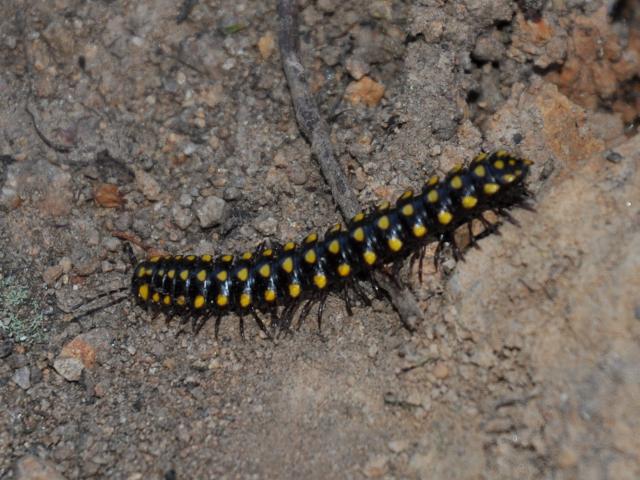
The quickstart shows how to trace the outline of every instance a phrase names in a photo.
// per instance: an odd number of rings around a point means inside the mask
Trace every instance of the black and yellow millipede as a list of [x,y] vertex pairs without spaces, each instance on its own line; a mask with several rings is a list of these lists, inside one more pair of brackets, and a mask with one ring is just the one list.
[[511,219],[507,209],[523,204],[529,195],[525,183],[532,162],[502,150],[489,154],[482,153],[466,166],[453,167],[442,179],[437,176],[430,177],[418,193],[407,189],[394,204],[383,202],[368,212],[357,213],[345,226],[338,224],[331,227],[322,238],[316,233],[309,233],[300,243],[290,242],[275,246],[264,246],[236,255],[199,255],[156,256],[136,264],[132,279],[132,293],[141,304],[192,319],[197,326],[199,319],[216,318],[216,336],[221,317],[233,313],[240,315],[242,332],[244,316],[251,315],[263,331],[267,331],[260,314],[271,314],[272,325],[288,328],[298,307],[303,304],[299,322],[309,313],[310,306],[319,301],[318,322],[328,293],[340,294],[345,299],[349,313],[349,289],[363,297],[358,281],[373,281],[372,271],[391,264],[397,265],[409,256],[422,257],[425,247],[432,242],[451,242],[457,251],[452,233],[461,226],[479,219],[487,229],[493,228],[482,214],[491,211]]

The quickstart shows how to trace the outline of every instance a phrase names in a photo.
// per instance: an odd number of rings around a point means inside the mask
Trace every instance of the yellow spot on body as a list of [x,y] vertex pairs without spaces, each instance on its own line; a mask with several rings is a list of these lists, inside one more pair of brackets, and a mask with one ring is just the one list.
[[377,210],[380,212],[387,211],[390,207],[390,202],[386,201],[383,201],[378,205]]
[[450,212],[446,211],[442,211],[438,213],[438,220],[441,224],[446,225],[450,223],[453,218],[453,216]]
[[264,264],[259,268],[259,272],[260,274],[263,278],[267,278],[269,277],[271,273],[271,269],[269,264]]
[[152,257],[148,260],[152,263],[157,263],[160,259],[160,257],[159,256],[156,256]]
[[149,296],[149,286],[148,284],[144,284],[139,287],[138,294],[141,299],[145,301],[148,300]]
[[402,195],[398,198],[401,200],[406,200],[412,198],[414,194],[412,190],[409,189],[409,190],[404,191]]
[[273,250],[271,249],[267,249],[262,252],[262,256],[269,257],[273,255]]
[[186,260],[191,262],[195,260],[195,255],[188,255],[186,258]]
[[197,279],[201,282],[204,282],[206,279],[206,271],[204,270],[200,270],[197,275]]
[[380,217],[378,220],[377,225],[381,230],[385,230],[389,228],[390,224],[390,222],[389,217],[385,215],[385,216]]
[[530,166],[534,164],[534,162],[528,159],[524,159],[522,160],[523,162],[526,166]]
[[312,264],[316,262],[317,258],[317,256],[314,250],[310,249],[305,253],[304,258],[307,263]]
[[244,252],[241,256],[242,259],[246,260],[250,260],[252,257],[252,253],[250,252]]
[[282,269],[287,273],[291,273],[293,270],[293,261],[292,257],[288,257],[283,260],[282,264]]
[[427,233],[427,229],[424,225],[420,224],[415,224],[412,228],[413,235],[418,238],[422,237]]
[[400,239],[396,237],[393,237],[388,240],[388,245],[391,250],[395,252],[397,252],[402,248],[403,244],[403,243]]
[[504,169],[505,166],[504,161],[500,160],[496,160],[493,164],[493,165],[496,169],[500,170]]
[[176,299],[176,303],[180,306],[184,306],[186,304],[186,300],[185,296],[181,295]]
[[352,218],[352,222],[360,222],[365,218],[365,214],[363,212],[359,212]]
[[516,160],[514,159],[510,159],[508,162],[509,165],[511,166],[515,166],[516,164]]
[[454,165],[449,172],[450,173],[457,173],[462,169],[462,165],[458,163],[459,164]]
[[194,300],[193,307],[194,305],[194,308],[198,309],[202,308],[205,304],[205,297],[201,295],[197,295]]
[[499,150],[496,152],[496,156],[500,158],[508,156],[508,152],[504,150]]
[[223,307],[227,305],[228,303],[228,298],[226,295],[220,294],[219,294],[216,299],[216,302],[218,306]]
[[145,276],[146,275],[146,271],[145,267],[141,267],[138,273],[138,277],[140,278]]
[[427,183],[427,186],[432,186],[436,185],[439,181],[439,176],[435,175],[431,177],[430,177],[426,183]]
[[354,239],[358,242],[363,242],[365,238],[365,236],[364,231],[362,227],[358,227],[353,233],[352,235]]
[[516,177],[512,174],[506,174],[502,176],[502,180],[506,183],[510,183],[514,181]]
[[518,177],[522,175],[522,173],[523,173],[521,169],[516,169],[518,170],[515,170],[514,174]]
[[163,299],[163,304],[166,305],[171,305],[171,297],[169,295],[165,295]]
[[414,209],[412,205],[411,204],[407,204],[402,207],[401,212],[404,216],[410,216],[414,214]]
[[351,271],[351,269],[350,265],[344,263],[339,265],[337,270],[339,275],[342,277],[345,277],[349,275]]
[[460,176],[455,176],[451,179],[450,184],[454,189],[459,189],[464,185]]
[[181,261],[183,257],[182,255],[178,255],[173,258],[177,261]]
[[221,257],[222,262],[227,263],[229,263],[233,261],[233,256],[231,255],[226,254]]
[[323,274],[316,274],[313,279],[315,285],[320,289],[322,289],[326,287],[327,283],[327,277]]
[[184,281],[188,280],[189,272],[188,270],[184,270],[180,272],[180,278]]
[[316,242],[318,238],[318,235],[314,232],[312,233],[310,233],[304,240],[304,242],[308,244]]
[[462,205],[465,209],[470,209],[474,207],[475,207],[478,202],[477,198],[473,196],[464,196],[461,201]]
[[201,256],[201,260],[208,263],[212,261],[212,256],[208,254],[206,254]]
[[474,158],[473,162],[478,162],[482,161],[487,158],[487,154],[485,153],[480,153]]
[[246,308],[252,303],[251,295],[247,293],[242,293],[240,296],[240,303],[241,307]]
[[152,296],[152,301],[156,303],[158,303],[160,300],[160,294],[157,292],[155,292]]
[[289,294],[292,298],[296,298],[300,295],[301,291],[301,286],[298,284],[290,284],[288,288],[289,292]]
[[276,292],[273,290],[269,289],[265,291],[264,296],[265,300],[269,302],[273,302],[276,298]]
[[[161,277],[163,276],[165,272],[164,269],[159,269],[157,273],[158,276]],[[151,275],[151,271],[148,271],[148,274]]]
[[473,171],[476,176],[482,178],[486,175],[486,170],[484,166],[482,165],[478,165]]
[[438,201],[439,197],[437,190],[430,190],[427,195],[427,201],[430,203],[435,203]]
[[332,241],[331,241],[328,247],[328,250],[333,254],[338,254],[340,251],[340,244],[338,240],[334,240]]
[[498,191],[500,187],[498,184],[494,183],[488,183],[483,186],[483,190],[485,194],[489,195],[493,195],[494,194]]
[[174,279],[176,271],[172,269],[167,272],[167,277],[170,279]]
[[228,276],[228,272],[224,270],[221,271],[216,274],[216,277],[219,281],[224,282],[227,280]]
[[238,279],[243,282],[247,280],[248,276],[249,273],[247,268],[246,267],[241,269],[236,274]]
[[341,231],[342,229],[342,224],[340,223],[338,223],[331,227],[330,232],[332,233],[336,233]]
[[295,249],[296,245],[294,242],[287,242],[284,247],[284,251],[290,251],[294,249]]
[[368,265],[372,265],[375,264],[377,258],[376,254],[372,251],[368,250],[363,253],[363,257],[365,261]]

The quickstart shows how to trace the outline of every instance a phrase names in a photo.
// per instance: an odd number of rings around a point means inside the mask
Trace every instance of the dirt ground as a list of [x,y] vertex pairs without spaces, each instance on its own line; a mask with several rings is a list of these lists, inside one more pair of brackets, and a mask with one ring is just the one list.
[[270,341],[251,323],[242,342],[236,317],[226,318],[216,341],[211,321],[197,334],[124,301],[74,320],[74,312],[89,308],[94,297],[129,283],[130,267],[119,233],[132,238],[138,258],[155,251],[204,253],[239,252],[266,240],[296,239],[341,220],[306,141],[299,135],[278,53],[275,2],[251,0],[149,1],[3,0],[0,14],[0,479],[113,478],[117,479],[260,478],[640,479],[640,134],[640,5],[635,0],[464,0],[459,2],[380,0],[301,0],[301,47],[315,97],[330,125],[337,155],[362,203],[388,199],[480,151],[505,148],[535,161],[530,181],[537,212],[513,211],[521,226],[507,224],[467,253],[464,263],[448,259],[438,273],[427,260],[424,283],[406,266],[401,274],[425,311],[415,333],[406,331],[389,303],[378,300],[347,315],[339,298],[329,300],[321,335],[310,320],[297,333]]

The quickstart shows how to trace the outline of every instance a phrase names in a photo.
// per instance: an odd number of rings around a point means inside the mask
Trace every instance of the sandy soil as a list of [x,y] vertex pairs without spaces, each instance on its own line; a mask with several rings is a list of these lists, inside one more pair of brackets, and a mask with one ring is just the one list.
[[635,133],[640,111],[640,18],[636,2],[467,0],[461,1],[300,1],[302,50],[316,100],[331,125],[335,151],[362,203],[390,198],[484,149],[506,148],[535,161],[530,183],[536,195],[536,212],[514,211],[520,226],[507,224],[467,253],[464,263],[448,259],[439,273],[428,263],[424,283],[406,266],[401,275],[419,300],[425,316],[414,333],[406,331],[388,302],[358,307],[349,318],[339,298],[329,300],[321,336],[309,321],[298,333],[269,342],[249,323],[245,342],[239,338],[237,318],[226,318],[217,341],[210,321],[198,335],[124,301],[73,321],[73,307],[129,282],[130,264],[116,231],[136,239],[139,258],[153,251],[216,253],[252,248],[264,239],[296,239],[340,220],[335,204],[296,125],[278,53],[275,2],[240,0],[156,1],[5,0],[0,12],[0,479],[87,478],[261,478],[640,479],[640,137]]

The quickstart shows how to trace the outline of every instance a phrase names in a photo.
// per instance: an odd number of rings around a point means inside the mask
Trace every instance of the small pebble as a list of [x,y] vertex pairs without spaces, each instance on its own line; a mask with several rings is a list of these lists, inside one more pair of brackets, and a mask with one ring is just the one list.
[[68,274],[71,270],[72,266],[72,262],[68,257],[64,257],[60,260],[59,264],[62,269],[63,273]]
[[179,206],[174,206],[172,209],[172,213],[175,224],[179,228],[183,230],[187,229],[192,223],[194,218],[190,210],[183,208]]
[[409,446],[409,441],[404,439],[400,440],[395,440],[391,441],[388,443],[388,447],[392,452],[397,453],[401,453],[401,452],[406,450]]
[[296,185],[304,185],[307,181],[308,178],[306,170],[298,165],[295,165],[288,169],[288,177],[291,182]]
[[213,196],[210,196],[197,206],[196,210],[196,214],[202,228],[208,228],[213,227],[222,223],[226,217],[227,213],[227,203],[221,198]]
[[260,38],[257,45],[259,51],[261,55],[264,60],[268,59],[271,56],[275,49],[275,37],[272,32],[268,32]]
[[356,80],[359,80],[369,73],[370,67],[367,63],[358,58],[350,57],[345,61],[345,66],[350,75]]
[[114,267],[112,263],[106,260],[103,260],[101,264],[101,270],[103,273],[107,273],[113,271],[114,269]]
[[262,234],[268,236],[272,236],[276,234],[278,226],[278,221],[273,217],[269,217],[262,219],[258,219],[254,227]]
[[56,371],[64,378],[69,381],[76,382],[80,380],[82,374],[83,366],[81,359],[68,357],[66,358],[57,358],[54,362],[53,366]]
[[157,181],[148,173],[143,170],[136,170],[135,175],[136,183],[139,189],[147,199],[152,200],[158,200],[161,192],[161,188]]
[[358,80],[350,83],[345,92],[345,98],[353,105],[363,104],[369,107],[374,107],[380,102],[385,92],[385,88],[382,84],[375,81],[369,77],[365,76]]
[[63,268],[59,264],[46,268],[43,274],[43,279],[48,286],[53,286],[58,279],[62,276],[63,272]]
[[29,389],[31,385],[30,378],[30,370],[28,366],[24,366],[17,369],[12,377],[12,379],[18,386],[24,390]]
[[108,237],[103,240],[103,246],[108,250],[112,252],[116,252],[120,250],[121,246],[121,243],[119,239],[114,237]]
[[438,362],[434,368],[433,373],[436,378],[442,380],[448,377],[449,373],[449,369],[445,363],[443,362]]
[[16,464],[15,471],[15,480],[64,480],[64,478],[58,471],[55,465],[49,461],[40,458],[34,455],[26,455],[19,460]]
[[179,201],[179,205],[183,207],[189,207],[192,205],[193,201],[192,197],[188,193],[184,193],[180,195]]
[[614,150],[610,150],[606,152],[606,156],[605,157],[609,162],[614,163],[619,163],[623,160],[623,156],[617,152],[613,151]]
[[368,461],[363,470],[364,475],[369,478],[378,478],[384,476],[387,472],[388,468],[387,464],[389,459],[385,456],[378,456]]

